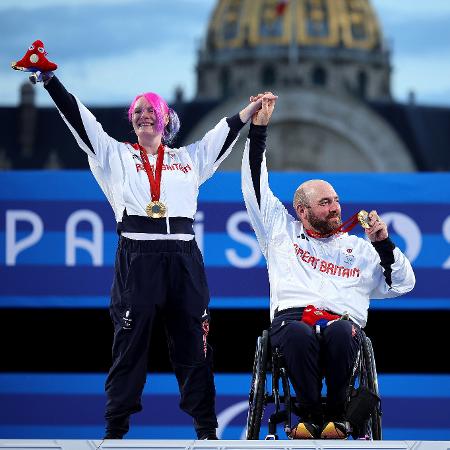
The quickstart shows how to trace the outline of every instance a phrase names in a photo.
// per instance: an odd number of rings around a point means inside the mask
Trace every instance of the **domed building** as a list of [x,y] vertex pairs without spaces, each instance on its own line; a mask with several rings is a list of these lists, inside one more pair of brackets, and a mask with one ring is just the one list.
[[[375,13],[369,0],[217,0],[197,60],[197,91],[194,100],[184,101],[179,91],[171,105],[178,113],[183,125],[174,146],[198,140],[220,118],[238,111],[246,104],[250,95],[269,90],[280,96],[270,126],[267,157],[269,169],[282,171],[379,172],[436,171],[450,170],[450,136],[448,132],[450,121],[450,108],[398,103],[391,95],[391,71],[390,52],[384,43],[382,32]],[[23,169],[56,168],[88,168],[85,156],[79,149],[69,130],[61,125],[59,114],[54,107],[37,108],[34,101],[34,88],[27,81],[23,87],[19,107],[0,107],[0,122],[4,131],[0,153],[0,168]],[[129,141],[129,124],[123,118],[124,107],[89,107],[106,131],[120,141]],[[240,170],[242,151],[247,132],[243,131],[235,149],[218,170]]]
[[377,19],[369,2],[357,0],[292,0],[284,2],[277,0],[219,0],[209,25],[205,48],[200,51],[197,70],[198,76],[197,98],[225,98],[247,90],[296,88],[324,88],[335,93],[353,94],[360,97],[378,100],[390,100],[390,71],[389,53],[383,46],[381,32]]
[[[248,97],[259,92],[272,91],[279,95],[268,138],[268,161],[270,169],[279,170],[331,171],[416,171],[417,167],[408,149],[391,126],[369,106],[367,102],[391,102],[390,82],[391,68],[389,51],[384,44],[381,29],[369,0],[219,0],[210,21],[204,46],[199,52],[197,70],[197,100],[218,100],[218,106],[200,121],[185,141],[191,140],[202,134],[219,117],[240,109]],[[240,166],[240,152],[235,152],[222,164],[222,169],[238,170]]]

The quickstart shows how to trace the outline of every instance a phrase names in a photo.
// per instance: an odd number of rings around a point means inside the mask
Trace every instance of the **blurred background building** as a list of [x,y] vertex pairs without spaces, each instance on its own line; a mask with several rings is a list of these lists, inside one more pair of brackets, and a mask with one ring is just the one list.
[[[272,122],[268,145],[271,150],[268,154],[269,168],[281,171],[386,172],[444,171],[450,169],[449,136],[450,108],[417,106],[412,92],[408,104],[397,103],[391,94],[391,57],[374,10],[369,0],[218,0],[209,24],[207,33],[198,51],[196,97],[191,101],[185,101],[181,90],[176,90],[172,105],[179,114],[183,125],[176,146],[191,142],[202,136],[218,119],[241,108],[244,99],[256,93],[271,90],[280,96]],[[0,121],[3,132],[0,153],[0,167],[7,169],[56,168],[87,168],[87,161],[54,108],[37,108],[34,101],[34,87],[27,82],[22,86],[20,105],[16,108],[0,107]],[[125,118],[126,105],[119,107],[90,108],[105,130],[118,140],[129,141],[131,128]],[[239,170],[241,153],[235,151],[221,166],[220,170]],[[246,137],[244,132],[240,138],[239,149]]]

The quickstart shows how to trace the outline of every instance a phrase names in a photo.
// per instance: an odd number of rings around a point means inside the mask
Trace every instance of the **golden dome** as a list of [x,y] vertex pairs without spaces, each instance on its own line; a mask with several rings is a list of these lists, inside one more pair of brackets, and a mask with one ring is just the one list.
[[352,49],[369,51],[381,48],[382,33],[375,14],[369,0],[219,0],[209,25],[207,47],[212,50],[283,46],[294,46],[300,49],[306,47],[326,47]]

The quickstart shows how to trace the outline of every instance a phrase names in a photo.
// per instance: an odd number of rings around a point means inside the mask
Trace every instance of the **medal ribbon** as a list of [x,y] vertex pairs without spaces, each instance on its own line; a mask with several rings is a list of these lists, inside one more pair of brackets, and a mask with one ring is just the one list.
[[316,238],[326,238],[338,233],[343,233],[351,231],[356,225],[358,222],[358,213],[356,213],[353,215],[332,232],[324,234],[311,230],[305,229],[306,233],[310,236]]
[[148,177],[150,185],[150,193],[152,201],[159,201],[163,160],[164,156],[164,147],[161,142],[160,147],[158,147],[156,164],[155,167],[155,174],[154,174],[150,165],[147,153],[141,145],[137,144],[139,149],[144,166],[145,171]]

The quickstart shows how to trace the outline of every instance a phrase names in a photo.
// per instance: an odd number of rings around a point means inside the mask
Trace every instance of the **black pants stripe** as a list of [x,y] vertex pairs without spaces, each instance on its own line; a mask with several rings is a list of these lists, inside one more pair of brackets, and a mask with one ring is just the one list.
[[[312,327],[301,321],[297,310],[287,311],[281,311],[273,321],[270,330],[271,346],[279,348],[285,359],[289,377],[294,389],[302,420],[320,423],[324,415],[326,420],[342,420],[346,401],[346,392],[350,379],[354,362],[360,345],[359,327],[351,321],[345,320],[334,322],[323,330],[319,338]],[[322,410],[321,394],[323,377],[327,386],[327,400],[326,411]]]
[[217,428],[215,409],[215,390],[212,368],[212,349],[207,345],[205,350],[205,328],[209,319],[208,309],[209,295],[202,256],[195,241],[135,241],[121,237],[116,255],[115,274],[112,290],[110,312],[114,327],[114,339],[112,352],[113,362],[106,381],[107,402],[105,415],[107,423],[107,432],[122,435],[128,431],[130,414],[141,411],[141,398],[146,378],[148,355],[152,325],[156,312],[163,318],[168,341],[170,357],[179,386],[181,395],[180,408],[192,416],[198,435],[203,430]]

